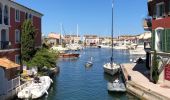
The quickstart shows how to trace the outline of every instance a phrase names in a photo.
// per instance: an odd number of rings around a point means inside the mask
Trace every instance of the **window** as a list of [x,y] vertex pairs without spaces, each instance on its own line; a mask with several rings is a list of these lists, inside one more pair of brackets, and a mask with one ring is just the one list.
[[32,14],[29,14],[29,19],[32,20],[32,16],[33,18]]
[[20,41],[20,30],[15,30],[15,43],[19,43]]
[[25,13],[25,19],[28,19],[28,13]]
[[0,24],[2,24],[2,4],[0,2]]
[[20,11],[19,10],[15,10],[15,21],[18,22],[20,21]]
[[4,24],[7,25],[8,25],[8,8],[5,4],[4,11]]
[[162,3],[158,3],[156,6],[156,14],[157,18],[159,18],[165,16],[165,5],[162,1]]
[[15,62],[18,64],[20,64],[20,55],[15,55]]

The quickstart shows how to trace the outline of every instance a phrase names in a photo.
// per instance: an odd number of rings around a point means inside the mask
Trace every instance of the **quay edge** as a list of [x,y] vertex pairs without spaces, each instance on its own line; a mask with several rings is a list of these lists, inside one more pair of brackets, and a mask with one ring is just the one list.
[[[121,68],[123,76],[123,80],[124,79],[127,90],[127,92],[128,92],[134,95],[143,100],[170,100],[170,98],[167,97],[163,95],[153,91],[150,89],[146,87],[144,87],[137,83],[132,80],[130,80],[134,78],[132,77],[128,74],[128,72],[123,64],[121,64]],[[138,80],[141,81],[143,80]]]

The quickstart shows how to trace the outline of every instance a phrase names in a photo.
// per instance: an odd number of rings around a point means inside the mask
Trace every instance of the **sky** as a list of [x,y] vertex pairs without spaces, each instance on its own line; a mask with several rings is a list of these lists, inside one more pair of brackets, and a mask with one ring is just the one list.
[[[42,21],[42,33],[46,35],[51,32],[60,33],[61,31],[61,26],[62,24],[63,34],[69,35],[72,34],[76,34],[77,30],[77,26],[78,24],[79,35],[89,34],[93,34],[101,36],[111,36],[111,18],[112,4],[112,0],[14,0],[17,2],[23,5],[39,12],[43,14]],[[147,0],[114,0],[114,13],[113,11],[114,16],[113,20],[114,25],[113,28],[114,32],[114,36],[122,35],[126,35],[126,34],[130,35],[143,33],[144,31],[142,25],[142,21],[146,16],[147,18]]]

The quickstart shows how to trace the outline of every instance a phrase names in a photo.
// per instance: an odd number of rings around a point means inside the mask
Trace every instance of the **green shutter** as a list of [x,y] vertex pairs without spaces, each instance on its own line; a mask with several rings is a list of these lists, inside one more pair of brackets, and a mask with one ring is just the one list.
[[167,48],[166,52],[170,52],[170,29],[167,29],[166,34],[166,50]]
[[165,34],[166,30],[162,30],[160,36],[161,42],[160,40],[161,44],[161,51],[165,52],[165,43],[166,45],[165,41],[166,43],[165,38]]
[[152,43],[151,47],[151,50],[155,50],[155,30],[152,30],[152,35],[151,40],[152,38],[151,45]]

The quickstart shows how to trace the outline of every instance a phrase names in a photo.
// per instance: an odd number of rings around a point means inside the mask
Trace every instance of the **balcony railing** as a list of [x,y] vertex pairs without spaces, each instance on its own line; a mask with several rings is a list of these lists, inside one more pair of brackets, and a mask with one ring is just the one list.
[[20,76],[19,76],[14,79],[8,81],[7,86],[7,92],[8,92],[14,89],[19,86],[20,86]]
[[10,42],[8,41],[0,41],[0,50],[9,49],[10,45]]

